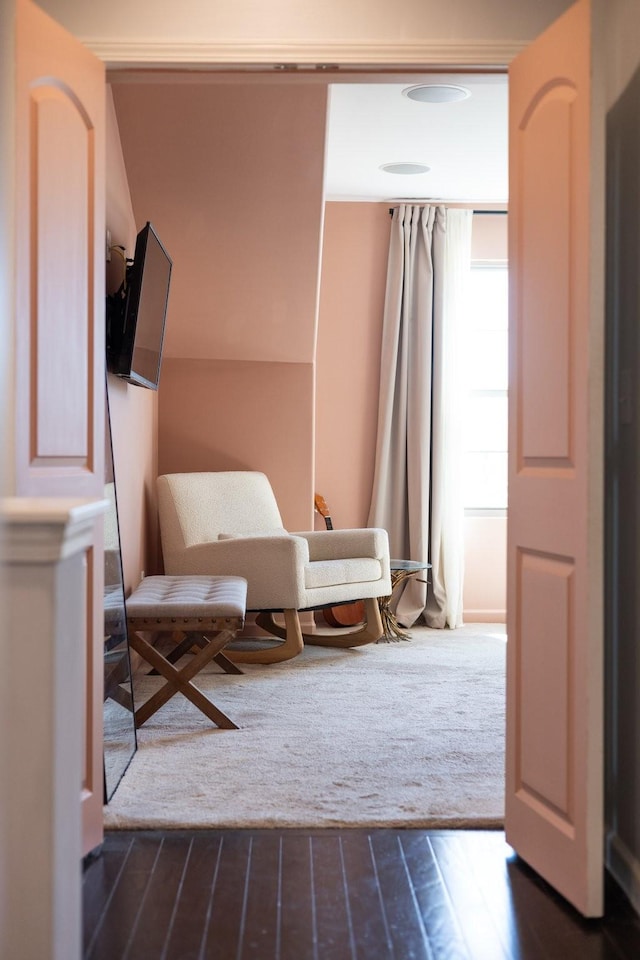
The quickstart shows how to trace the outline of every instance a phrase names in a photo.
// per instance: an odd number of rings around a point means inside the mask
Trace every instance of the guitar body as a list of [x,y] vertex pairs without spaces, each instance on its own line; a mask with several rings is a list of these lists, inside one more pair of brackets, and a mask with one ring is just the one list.
[[363,622],[365,618],[365,610],[363,601],[356,601],[323,609],[323,615],[325,620],[331,627],[338,628],[355,626]]
[[[366,616],[364,602],[361,600],[342,604],[331,607],[324,608],[322,612],[325,620],[329,626],[336,628],[352,627],[364,622]],[[327,530],[333,530],[333,524],[326,503],[321,495],[315,494],[314,503],[316,509],[324,519]]]

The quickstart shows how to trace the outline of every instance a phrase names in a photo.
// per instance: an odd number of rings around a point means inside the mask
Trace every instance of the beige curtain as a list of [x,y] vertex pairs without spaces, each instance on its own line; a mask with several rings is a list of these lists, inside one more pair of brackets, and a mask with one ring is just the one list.
[[462,306],[470,263],[471,211],[434,206],[402,205],[393,211],[388,267],[381,361],[380,393],[374,482],[368,524],[388,529],[392,557],[431,563],[428,586],[417,579],[408,581],[395,611],[401,623],[409,626],[422,616],[429,627],[456,627],[462,623],[463,550],[463,509],[461,491],[461,388],[458,370]]

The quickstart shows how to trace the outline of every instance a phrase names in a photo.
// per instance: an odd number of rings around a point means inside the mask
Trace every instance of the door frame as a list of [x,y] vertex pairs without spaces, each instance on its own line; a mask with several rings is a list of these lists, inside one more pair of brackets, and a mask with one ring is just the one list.
[[[482,41],[388,44],[380,43],[312,44],[308,43],[274,44],[191,44],[138,44],[114,41],[84,41],[85,45],[111,69],[126,74],[127,70],[169,69],[168,76],[178,67],[208,69],[219,72],[221,80],[224,72],[243,73],[254,82],[282,81],[285,75],[292,80],[314,81],[311,71],[301,71],[297,74],[279,69],[283,63],[318,64],[340,64],[339,71],[318,70],[315,79],[319,82],[361,82],[364,78],[372,82],[388,81],[405,76],[412,80],[416,74],[443,73],[461,74],[477,71],[506,74],[510,60],[526,46],[525,42]],[[12,270],[14,233],[12,221],[12,203],[10,198],[0,195],[0,208],[9,215],[0,218],[0,244],[7,251],[0,261],[0,269],[8,279],[8,317],[12,316]],[[0,30],[0,49],[5,56],[0,57],[4,74],[9,74],[13,63],[12,22],[14,2],[2,6],[0,21],[10,29]],[[12,183],[13,127],[5,122],[0,133],[0,169],[6,176],[0,178],[0,183]],[[5,396],[0,397],[3,434],[10,433],[9,425],[13,420],[12,398],[5,388]],[[0,85],[0,96],[4,105],[13,101],[11,83]],[[12,323],[5,322],[1,343],[11,344]],[[255,63],[260,63],[261,71],[255,71]],[[10,441],[4,448],[14,449]]]

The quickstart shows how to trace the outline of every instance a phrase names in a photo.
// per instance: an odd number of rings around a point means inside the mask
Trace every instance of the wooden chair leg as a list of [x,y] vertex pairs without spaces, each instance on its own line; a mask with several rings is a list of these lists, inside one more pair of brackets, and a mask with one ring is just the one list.
[[[378,602],[375,597],[364,600],[366,619],[362,625],[346,633],[337,633],[334,628],[329,632],[315,632],[311,634],[301,633],[301,637],[304,643],[315,645],[348,648],[364,645],[378,641],[383,634],[383,629]],[[289,633],[276,622],[271,612],[261,612],[256,619],[259,626],[277,636],[284,637]],[[296,613],[296,618],[299,626],[299,620]]]
[[266,664],[286,661],[299,655],[302,651],[304,646],[299,618],[296,610],[284,610],[285,627],[276,624],[271,613],[261,612],[256,616],[256,624],[262,629],[282,639],[284,642],[264,648],[253,650],[225,649],[225,655],[234,662]]
[[350,648],[377,642],[383,635],[383,627],[377,598],[369,598],[364,600],[365,610],[365,620],[362,625],[348,632],[337,634],[335,630],[329,633],[319,631],[311,634],[304,634],[304,642],[313,645],[326,646],[342,648]]

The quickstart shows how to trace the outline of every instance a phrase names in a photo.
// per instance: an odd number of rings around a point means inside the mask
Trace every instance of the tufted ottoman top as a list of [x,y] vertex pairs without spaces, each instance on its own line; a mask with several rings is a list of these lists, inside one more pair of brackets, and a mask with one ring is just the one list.
[[196,619],[238,618],[244,619],[246,608],[247,580],[237,576],[216,576],[191,575],[187,576],[150,576],[143,579],[126,600],[127,618],[131,620],[142,619],[166,620],[172,618]]

